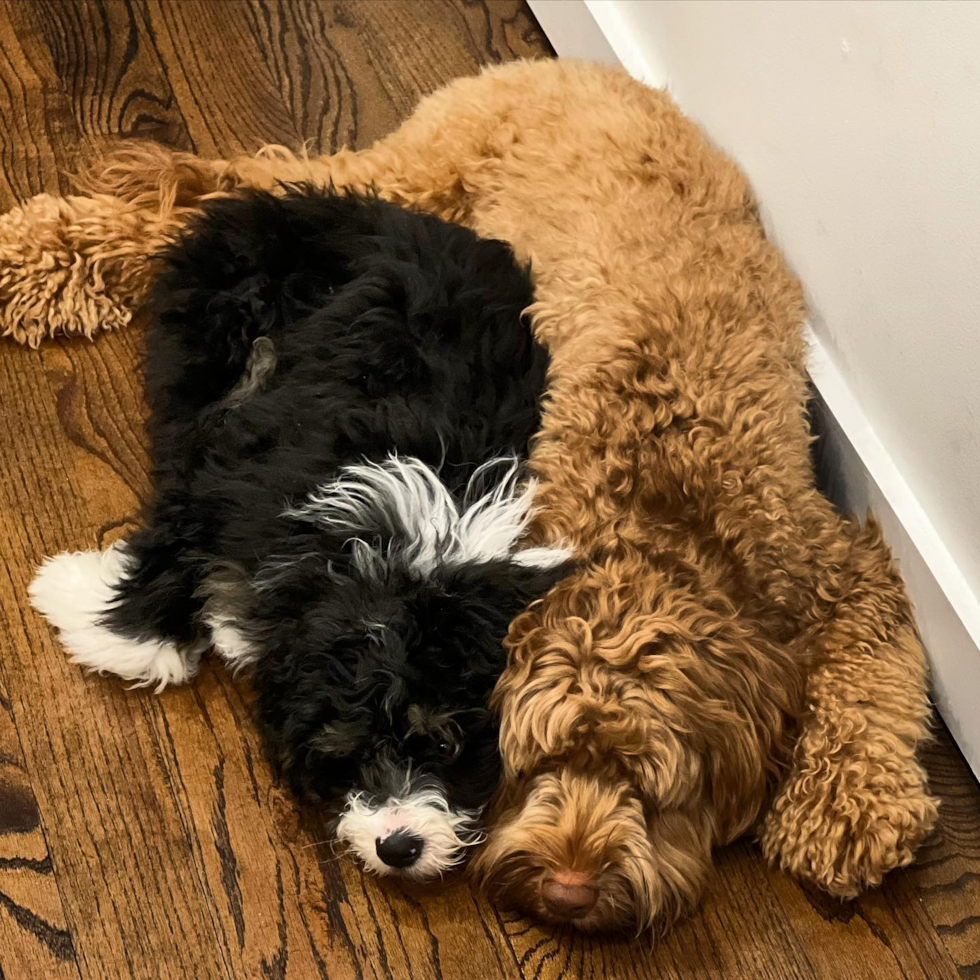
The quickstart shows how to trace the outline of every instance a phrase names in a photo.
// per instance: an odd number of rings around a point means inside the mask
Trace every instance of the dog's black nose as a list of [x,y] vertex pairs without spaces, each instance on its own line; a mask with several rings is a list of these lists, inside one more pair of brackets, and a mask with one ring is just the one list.
[[420,856],[424,847],[424,840],[404,830],[399,830],[384,839],[376,838],[376,851],[380,859],[389,866],[395,868],[405,868],[414,864]]

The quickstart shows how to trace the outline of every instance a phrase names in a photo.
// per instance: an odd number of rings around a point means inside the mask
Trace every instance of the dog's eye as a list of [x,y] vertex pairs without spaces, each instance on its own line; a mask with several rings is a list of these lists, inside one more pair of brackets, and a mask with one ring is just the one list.
[[446,761],[450,761],[458,756],[461,749],[460,743],[441,738],[436,741],[436,750],[441,757]]

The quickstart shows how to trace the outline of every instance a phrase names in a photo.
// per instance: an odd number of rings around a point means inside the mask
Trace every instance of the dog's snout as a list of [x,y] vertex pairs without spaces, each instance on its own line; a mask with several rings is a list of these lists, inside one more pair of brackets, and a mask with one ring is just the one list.
[[424,839],[404,830],[399,830],[383,839],[376,838],[376,851],[379,858],[387,865],[394,868],[405,868],[414,864],[421,855],[424,848]]
[[568,919],[580,919],[589,914],[595,906],[598,896],[598,890],[594,884],[583,875],[567,872],[559,872],[543,881],[541,888],[542,897],[545,905],[552,914]]

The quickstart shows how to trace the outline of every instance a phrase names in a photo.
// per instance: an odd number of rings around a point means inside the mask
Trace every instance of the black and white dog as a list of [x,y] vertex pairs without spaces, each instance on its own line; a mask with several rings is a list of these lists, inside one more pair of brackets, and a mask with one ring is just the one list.
[[192,678],[202,651],[211,647],[233,668],[249,667],[269,753],[300,797],[338,806],[337,834],[374,871],[426,878],[452,867],[479,836],[479,819],[498,779],[497,731],[486,702],[505,661],[502,645],[510,619],[569,571],[564,549],[520,548],[535,486],[523,478],[521,459],[538,424],[548,359],[521,316],[532,297],[530,283],[503,242],[481,240],[468,230],[373,199],[294,189],[281,198],[259,194],[212,203],[189,233],[168,251],[153,297],[146,369],[155,493],[143,531],[105,552],[64,553],[44,563],[30,589],[33,603],[57,628],[75,663],[157,689]]

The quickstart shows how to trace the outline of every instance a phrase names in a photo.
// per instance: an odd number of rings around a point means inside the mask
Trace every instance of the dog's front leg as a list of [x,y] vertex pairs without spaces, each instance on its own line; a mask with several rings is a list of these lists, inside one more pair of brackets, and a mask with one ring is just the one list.
[[917,758],[917,749],[928,736],[929,705],[926,662],[905,590],[877,529],[872,523],[855,538],[850,565],[854,583],[828,620],[813,627],[804,637],[814,661],[806,688],[806,709],[793,761],[774,801],[763,830],[762,843],[766,856],[785,870],[845,899],[880,884],[886,872],[912,862],[916,848],[936,822],[938,801],[929,794],[926,774]]
[[210,643],[196,632],[195,615],[202,602],[195,597],[195,581],[172,544],[165,539],[165,528],[141,530],[127,543],[118,542],[105,551],[66,552],[44,561],[30,587],[31,603],[57,628],[71,661],[100,674],[113,674],[138,686],[153,686],[158,691],[169,685],[184,683],[196,674],[201,655]]

